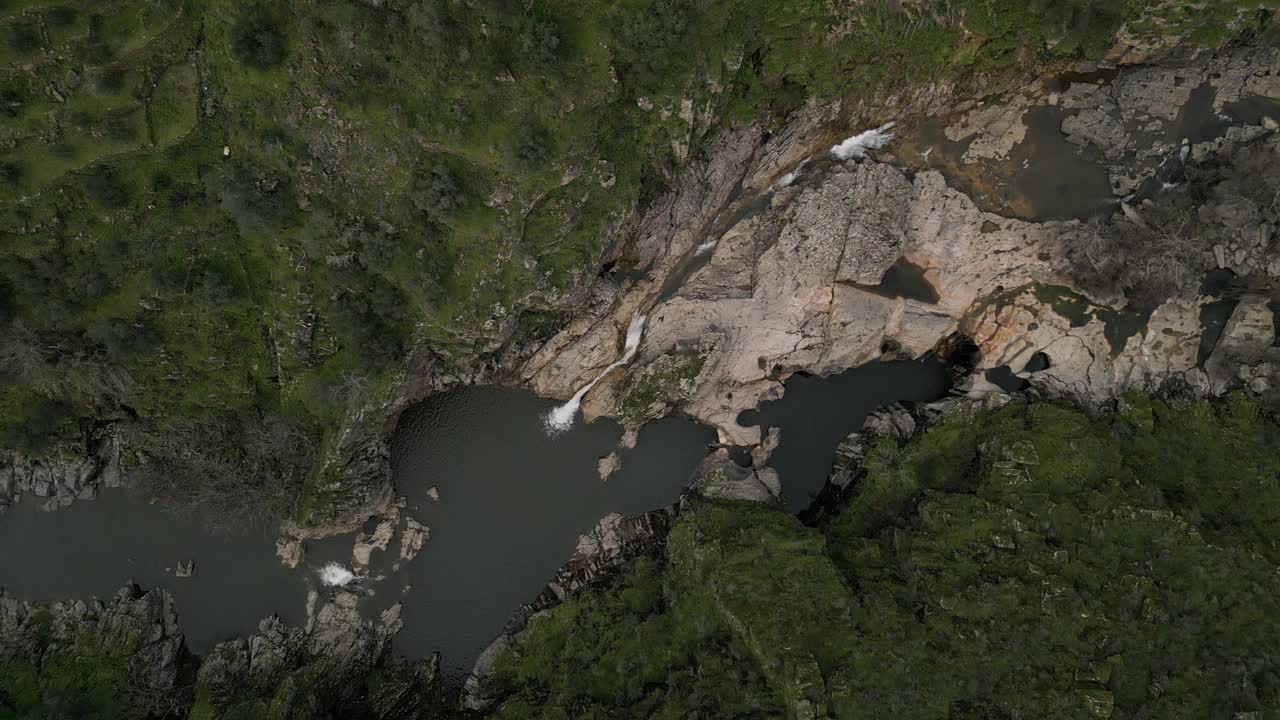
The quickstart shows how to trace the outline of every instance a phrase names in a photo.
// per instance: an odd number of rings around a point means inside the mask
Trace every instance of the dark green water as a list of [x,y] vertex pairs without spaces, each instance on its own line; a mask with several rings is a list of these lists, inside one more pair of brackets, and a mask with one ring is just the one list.
[[765,403],[749,420],[766,429],[776,427],[781,430],[782,443],[774,452],[769,465],[777,470],[781,478],[786,506],[791,512],[801,512],[812,502],[828,479],[837,444],[850,433],[860,429],[867,415],[878,407],[896,402],[936,400],[946,392],[948,383],[945,366],[937,360],[920,361],[873,362],[827,378],[798,374],[786,381],[786,390],[783,398]]

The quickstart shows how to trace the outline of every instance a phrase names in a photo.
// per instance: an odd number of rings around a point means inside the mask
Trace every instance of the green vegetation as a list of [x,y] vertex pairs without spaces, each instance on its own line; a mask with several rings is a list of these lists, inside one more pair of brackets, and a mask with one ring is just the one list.
[[865,477],[844,509],[818,530],[757,504],[704,502],[683,517],[669,539],[666,563],[641,560],[611,589],[582,595],[533,622],[523,645],[500,660],[496,681],[509,698],[494,714],[502,718],[688,717],[987,718],[1198,718],[1269,717],[1280,709],[1280,627],[1270,620],[1279,610],[1280,427],[1241,396],[1219,404],[1175,405],[1132,396],[1116,414],[1093,420],[1067,407],[1015,403],[998,411],[955,415],[904,445],[882,440],[868,452]]
[[126,646],[110,648],[97,647],[87,640],[81,640],[70,647],[33,649],[30,656],[39,660],[19,659],[0,662],[0,720],[25,720],[69,718],[88,720],[111,720],[140,717],[131,710],[126,684],[130,648]]
[[544,332],[562,321],[563,297],[593,279],[609,234],[647,198],[662,190],[720,117],[776,120],[809,96],[873,95],[916,83],[1100,53],[1125,19],[1146,18],[1145,2],[974,0],[894,2],[627,0],[614,1],[412,0],[14,0],[0,5],[0,436],[6,447],[33,452],[73,439],[82,423],[112,421],[131,425],[132,460],[158,493],[270,518],[316,506],[328,480],[302,481],[316,457],[327,457],[342,426],[397,373],[409,349],[423,342],[452,363],[469,364],[527,315]]
[[702,369],[706,359],[705,355],[695,352],[688,352],[672,355],[664,355],[645,365],[631,370],[626,377],[619,418],[627,426],[639,426],[648,421],[663,416],[677,403],[686,400],[693,391],[695,381]]

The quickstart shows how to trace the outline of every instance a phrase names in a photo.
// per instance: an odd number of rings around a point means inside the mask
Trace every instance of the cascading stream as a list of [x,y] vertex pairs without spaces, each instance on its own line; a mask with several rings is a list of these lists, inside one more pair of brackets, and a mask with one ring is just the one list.
[[847,139],[831,148],[831,154],[840,160],[857,159],[865,159],[867,150],[879,149],[885,146],[894,138],[894,134],[889,131],[895,126],[895,122],[889,122],[877,128],[863,132]]
[[[544,426],[548,434],[555,435],[570,429],[573,425],[583,398],[603,377],[613,370],[629,363],[637,352],[646,319],[644,314],[637,313],[630,322],[622,357],[608,366],[574,394],[569,400],[553,409],[544,417]],[[830,149],[830,154],[840,161],[865,159],[866,151],[885,147],[895,136],[890,131],[896,123],[890,122],[877,128],[865,131],[849,138]],[[716,246],[718,237],[712,237],[698,246],[691,256],[681,264],[687,268],[694,262],[707,256]],[[765,198],[777,188],[789,185],[797,179],[809,161],[805,159],[795,170],[788,174],[777,184],[767,189],[764,194]],[[678,270],[673,276],[683,277]]]
[[570,400],[555,408],[546,415],[544,425],[548,433],[554,435],[565,431],[572,427],[583,397],[606,375],[613,370],[629,363],[637,352],[647,316],[637,313],[630,322],[627,333],[622,357],[608,366],[587,384],[578,390]]

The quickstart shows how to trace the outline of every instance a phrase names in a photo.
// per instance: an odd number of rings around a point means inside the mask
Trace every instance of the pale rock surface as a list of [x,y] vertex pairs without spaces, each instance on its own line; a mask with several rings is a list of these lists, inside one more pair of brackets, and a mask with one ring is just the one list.
[[621,468],[621,461],[617,452],[615,451],[599,459],[597,463],[597,470],[601,481],[607,481],[611,475]]
[[373,551],[376,549],[385,551],[393,538],[398,517],[384,519],[379,522],[372,533],[360,533],[356,538],[353,549],[353,564],[357,569],[366,568],[370,565]]
[[296,569],[303,559],[305,552],[303,544],[301,540],[293,537],[282,537],[277,539],[276,544],[276,554],[283,566],[292,569]]
[[972,163],[980,159],[1001,160],[1006,158],[1011,150],[1025,138],[1027,130],[1023,117],[1031,101],[1026,96],[1018,95],[1005,102],[987,104],[973,109],[945,129],[946,138],[954,142],[973,138],[963,157],[963,162]]
[[1221,393],[1236,383],[1237,378],[1234,368],[1243,363],[1257,363],[1275,343],[1275,323],[1272,312],[1268,306],[1269,299],[1261,296],[1247,296],[1241,300],[1224,329],[1218,344],[1209,358],[1205,367],[1215,393]]
[[430,536],[430,528],[411,517],[405,517],[405,529],[402,532],[400,542],[400,560],[405,561],[411,561],[418,555]]

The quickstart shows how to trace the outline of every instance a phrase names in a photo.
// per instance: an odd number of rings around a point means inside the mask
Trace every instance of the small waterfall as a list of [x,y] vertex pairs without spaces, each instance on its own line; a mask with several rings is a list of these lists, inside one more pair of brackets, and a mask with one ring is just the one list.
[[543,426],[550,435],[558,434],[572,427],[583,397],[606,375],[614,369],[625,365],[631,361],[637,351],[647,316],[636,313],[629,325],[622,357],[604,369],[590,382],[578,390],[570,400],[555,408],[546,415]]
[[894,138],[894,134],[889,131],[895,126],[895,122],[889,122],[875,129],[862,132],[847,139],[831,148],[831,154],[840,160],[857,159],[863,159],[867,150],[878,149],[886,145]]
[[810,161],[806,158],[792,171],[784,175],[768,189],[772,191],[790,186],[799,176]]

